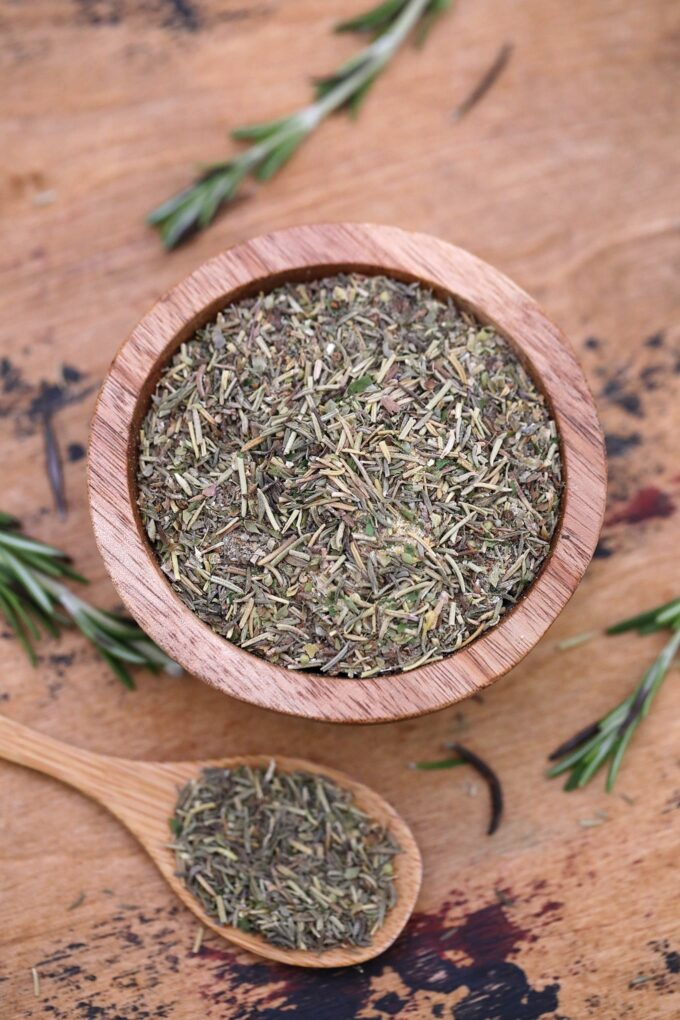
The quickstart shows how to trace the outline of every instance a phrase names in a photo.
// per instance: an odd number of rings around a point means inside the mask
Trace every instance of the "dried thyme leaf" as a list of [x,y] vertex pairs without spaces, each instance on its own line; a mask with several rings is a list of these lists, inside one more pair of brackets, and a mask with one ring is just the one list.
[[496,624],[536,576],[547,553],[560,509],[561,471],[557,430],[543,398],[505,340],[451,302],[445,303],[420,285],[355,274],[284,286],[230,306],[179,348],[162,373],[140,432],[138,472],[139,504],[147,533],[166,576],[185,604],[222,636],[281,666],[359,678],[414,668],[446,656]]
[[268,768],[205,769],[198,778],[189,782],[179,794],[174,821],[177,872],[207,913],[221,923],[259,934],[274,946],[319,951],[342,945],[368,946],[396,901],[392,862],[400,849],[389,832],[354,806],[352,794],[324,777],[302,772],[280,773],[272,762]]

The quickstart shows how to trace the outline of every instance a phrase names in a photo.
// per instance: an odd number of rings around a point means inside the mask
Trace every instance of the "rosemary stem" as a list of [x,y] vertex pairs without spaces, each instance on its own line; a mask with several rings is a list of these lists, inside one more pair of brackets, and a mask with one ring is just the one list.
[[61,583],[33,568],[32,573],[40,579],[40,583],[56,601],[60,603],[67,612],[72,616],[76,614],[83,604],[81,600]]
[[649,712],[652,703],[680,648],[680,625],[679,600],[674,601],[609,628],[608,633],[617,633],[635,628],[644,633],[670,626],[671,636],[634,690],[621,702],[598,721],[563,743],[549,757],[555,762],[546,775],[553,777],[570,770],[571,774],[565,788],[571,790],[585,786],[602,765],[609,759],[609,767],[606,785],[608,792],[612,789],[626,749],[636,728]]
[[326,94],[287,118],[278,130],[265,141],[253,145],[239,158],[248,169],[255,167],[271,152],[300,133],[307,135],[312,133],[327,116],[341,108],[353,95],[386,65],[422,15],[431,0],[413,0],[404,9],[391,28],[366,48],[355,71],[332,88]]
[[369,45],[362,54],[361,62],[356,72],[340,83],[325,96],[316,101],[307,109],[317,109],[319,113],[317,124],[326,116],[338,109],[363,85],[386,65],[422,15],[431,0],[413,0],[403,10],[391,28]]
[[270,122],[240,127],[231,132],[234,139],[251,142],[249,147],[229,159],[207,165],[198,179],[155,208],[148,216],[148,222],[158,229],[166,247],[172,248],[195,231],[206,228],[222,206],[232,201],[246,176],[251,175],[262,182],[274,176],[326,117],[344,107],[355,114],[368,89],[393,57],[411,31],[420,22],[424,25],[435,14],[441,13],[448,5],[448,0],[398,0],[378,7],[364,16],[339,26],[344,30],[371,30],[378,33],[372,42],[342,65],[336,72],[317,81],[315,100],[297,111]]

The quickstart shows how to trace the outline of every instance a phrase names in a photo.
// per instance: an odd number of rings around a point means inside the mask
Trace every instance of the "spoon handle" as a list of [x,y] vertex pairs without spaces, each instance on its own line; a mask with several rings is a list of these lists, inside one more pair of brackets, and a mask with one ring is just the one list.
[[0,715],[0,757],[17,764],[31,768],[63,781],[98,799],[111,760],[80,748],[70,746]]
[[[102,755],[69,745],[38,732],[0,715],[0,758],[37,770],[72,786],[102,804],[134,832],[145,845],[162,830],[163,839],[167,837],[167,818],[172,809],[178,788],[195,772],[195,763],[152,763]],[[157,816],[163,819],[159,829],[155,822]]]

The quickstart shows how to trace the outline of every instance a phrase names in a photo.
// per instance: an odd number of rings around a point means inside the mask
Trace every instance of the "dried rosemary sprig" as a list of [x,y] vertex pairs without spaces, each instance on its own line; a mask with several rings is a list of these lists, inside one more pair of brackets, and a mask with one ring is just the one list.
[[446,745],[447,749],[455,752],[455,757],[413,763],[412,767],[417,770],[428,771],[447,769],[463,765],[470,765],[484,781],[489,789],[490,801],[490,817],[486,835],[493,835],[498,828],[503,814],[504,801],[501,783],[496,773],[486,761],[457,741]]
[[161,668],[176,675],[181,671],[133,622],[91,606],[63,584],[61,578],[87,583],[85,579],[71,568],[68,557],[60,550],[20,534],[18,520],[0,511],[0,611],[22,645],[33,665],[37,662],[34,646],[42,628],[51,636],[58,636],[62,627],[74,625],[84,634],[126,687],[135,687],[128,665],[141,665],[157,673]]
[[151,212],[147,221],[159,230],[163,242],[169,250],[191,234],[206,227],[213,219],[220,207],[233,199],[246,176],[251,174],[260,181],[269,180],[285,164],[303,142],[329,114],[344,108],[355,116],[369,89],[416,25],[425,30],[433,18],[450,6],[451,0],[388,0],[365,14],[337,25],[337,31],[372,32],[375,36],[372,42],[333,73],[315,81],[316,100],[290,115],[271,121],[238,128],[231,133],[234,139],[253,143],[235,158],[206,166],[195,183],[176,194]]
[[571,790],[583,787],[609,761],[606,790],[612,789],[627,746],[636,728],[649,712],[652,702],[680,648],[680,597],[669,602],[607,628],[606,633],[612,635],[634,630],[643,635],[669,629],[672,631],[671,637],[632,693],[603,718],[587,727],[562,744],[549,756],[549,760],[559,762],[547,772],[550,778],[572,770],[564,789]]
[[358,809],[350,792],[323,776],[302,772],[281,772],[272,761],[266,769],[243,766],[236,769],[208,768],[181,790],[171,825],[178,874],[209,915],[221,923],[260,935],[273,945],[318,952],[339,945],[368,945],[396,901],[393,862],[400,849],[389,831]]

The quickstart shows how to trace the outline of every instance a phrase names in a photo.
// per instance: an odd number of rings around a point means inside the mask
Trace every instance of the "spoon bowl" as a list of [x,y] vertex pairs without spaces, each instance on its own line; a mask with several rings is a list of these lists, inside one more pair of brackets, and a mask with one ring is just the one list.
[[328,778],[353,794],[356,805],[390,831],[401,848],[394,861],[397,901],[369,946],[340,947],[317,952],[287,949],[271,945],[262,937],[220,924],[208,915],[176,875],[174,853],[169,847],[171,836],[168,823],[173,814],[179,788],[206,767],[235,768],[239,766],[267,767],[273,756],[254,755],[186,762],[148,762],[105,756],[69,746],[0,716],[0,757],[40,771],[75,787],[104,806],[122,822],[140,842],[177,896],[206,926],[239,947],[280,963],[313,968],[341,967],[363,963],[385,951],[402,931],[414,908],[422,878],[421,856],[411,830],[395,809],[376,792],[339,771],[301,759],[275,755],[276,765],[284,772],[303,771]]

